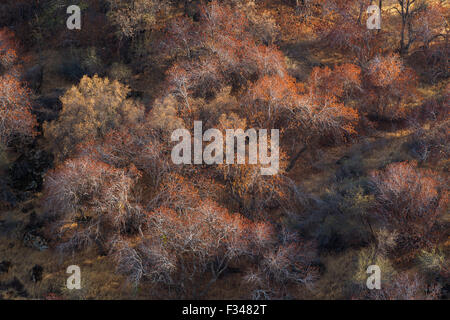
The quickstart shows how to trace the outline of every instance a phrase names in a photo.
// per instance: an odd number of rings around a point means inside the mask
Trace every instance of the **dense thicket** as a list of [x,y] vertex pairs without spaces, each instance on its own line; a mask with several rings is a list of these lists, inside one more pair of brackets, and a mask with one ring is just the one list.
[[[294,298],[433,299],[448,297],[448,208],[449,6],[443,1],[375,1],[363,0],[247,1],[235,0],[209,1],[101,0],[74,1],[82,8],[82,30],[70,31],[65,27],[66,0],[44,0],[36,2],[6,1],[0,5],[0,161],[40,178],[44,189],[26,187],[18,199],[39,203],[39,234],[47,240],[52,250],[75,256],[87,252],[104,255],[135,288],[147,288],[146,298],[223,298],[283,299]],[[261,164],[175,165],[171,158],[171,133],[176,129],[194,130],[194,121],[202,121],[204,131],[214,128],[225,134],[227,129],[280,129],[280,168],[276,175],[261,175]],[[383,290],[370,292],[365,285],[367,266],[375,264],[383,268]],[[381,7],[382,29],[373,31],[366,27],[367,7],[375,3]],[[40,151],[52,153],[55,159],[48,171],[35,168],[27,157]],[[5,181],[15,180],[13,170],[6,170]]]

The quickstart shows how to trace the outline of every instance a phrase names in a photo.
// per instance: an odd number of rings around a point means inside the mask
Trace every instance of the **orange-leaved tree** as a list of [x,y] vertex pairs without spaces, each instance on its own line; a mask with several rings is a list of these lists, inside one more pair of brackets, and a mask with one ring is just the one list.
[[367,90],[364,99],[363,110],[371,116],[375,118],[393,120],[400,119],[404,119],[407,114],[409,104],[413,102],[417,94],[416,86],[417,82],[417,77],[414,71],[403,63],[402,58],[396,54],[391,54],[386,56],[377,56],[368,63],[367,69],[365,75],[365,86]]
[[24,141],[35,136],[36,132],[35,130],[36,122],[35,118],[31,113],[31,102],[30,91],[22,85],[16,77],[7,74],[7,75],[0,76],[0,144],[7,146],[15,139],[19,139],[20,141]]
[[448,208],[448,192],[442,186],[441,180],[438,175],[429,169],[421,169],[417,167],[417,164],[405,162],[389,164],[385,170],[373,172],[372,179],[375,189],[375,197],[376,203],[375,212],[388,227],[399,232],[399,236],[397,240],[398,249],[408,252],[414,251],[423,246],[429,246],[439,240],[440,233],[439,222],[440,217]]

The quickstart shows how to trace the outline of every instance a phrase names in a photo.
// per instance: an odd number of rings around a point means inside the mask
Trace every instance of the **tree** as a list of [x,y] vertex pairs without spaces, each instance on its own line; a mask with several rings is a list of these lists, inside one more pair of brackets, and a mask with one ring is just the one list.
[[18,58],[16,50],[16,44],[14,40],[14,36],[13,32],[5,28],[0,29],[0,73],[7,70],[11,70],[15,63],[17,62]]
[[357,111],[350,107],[345,105],[346,101],[351,94],[352,90],[359,89],[360,85],[360,70],[357,66],[349,64],[340,65],[333,70],[327,67],[321,68],[317,67],[312,70],[308,80],[308,85],[305,93],[301,95],[295,108],[295,121],[294,125],[301,130],[302,141],[307,145],[311,142],[321,137],[327,137],[335,141],[341,141],[347,137],[355,133],[355,129],[356,123],[359,117]]
[[274,43],[279,37],[280,29],[275,19],[274,14],[271,10],[260,9],[260,7],[252,0],[248,1],[237,1],[238,3],[236,5],[237,9],[243,12],[249,21],[249,28],[255,39],[259,42],[266,45],[270,45]]
[[289,295],[286,288],[290,285],[298,285],[309,286],[317,279],[318,271],[313,262],[315,255],[314,245],[310,243],[299,242],[295,235],[283,230],[282,234],[288,238],[282,239],[281,243],[277,242],[273,243],[261,252],[259,263],[256,268],[250,269],[244,277],[244,281],[248,283],[252,289],[252,299],[260,300],[261,299],[282,299]]
[[[449,26],[448,19],[448,8],[445,8],[442,1],[438,2],[427,4],[423,13],[417,14],[414,23],[414,30],[409,31],[417,42],[419,42],[423,44],[425,50],[429,49],[432,43],[441,40],[441,42],[448,41]],[[413,26],[409,27],[413,29]]]
[[156,209],[160,207],[164,207],[175,211],[181,214],[187,214],[195,210],[200,202],[202,197],[200,196],[199,191],[193,183],[193,182],[177,173],[170,173],[165,175],[159,189],[155,193],[152,199],[148,200],[147,207],[151,209]]
[[149,214],[149,230],[140,244],[135,248],[132,256],[126,255],[118,255],[119,263],[132,259],[136,261],[142,261],[142,264],[133,264],[134,268],[130,270],[130,274],[136,274],[136,267],[143,266],[142,273],[147,279],[174,287],[178,293],[178,297],[202,297],[228,267],[231,261],[246,254],[248,243],[247,236],[249,228],[249,222],[238,214],[231,214],[225,209],[210,201],[199,202],[195,210],[184,214],[178,213],[170,209],[161,207]]
[[100,78],[96,75],[91,78],[84,76],[81,80],[78,86],[74,86],[65,93],[61,100],[63,106],[58,119],[52,122],[48,122],[44,124],[44,133],[58,159],[62,160],[73,153],[75,146],[79,143],[90,140],[101,139],[111,130],[118,129],[122,126],[135,124],[144,119],[144,107],[132,100],[127,98],[129,88],[116,81],[111,81],[107,78]]
[[[262,169],[269,165],[261,163],[261,158],[254,164],[249,162],[250,153],[244,155],[246,160],[244,164],[230,164],[224,163],[216,166],[215,171],[222,176],[226,183],[226,187],[230,195],[232,200],[238,203],[240,212],[247,216],[251,216],[257,219],[264,217],[267,214],[266,209],[281,207],[286,210],[297,205],[291,180],[284,176],[287,155],[282,150],[278,152],[277,161],[277,173],[269,176],[260,174]],[[245,118],[241,118],[233,112],[228,115],[223,113],[218,120],[217,127],[226,137],[226,130],[241,130],[244,132],[247,128],[247,122]],[[267,141],[267,146],[272,151],[273,144],[270,137]],[[260,148],[263,144],[259,144]],[[271,165],[275,164],[271,161]]]
[[361,85],[361,68],[355,65],[347,63],[345,64],[335,66],[333,70],[327,67],[319,68],[317,67],[313,69],[308,81],[310,93],[318,98],[324,97],[324,99],[329,99],[328,96],[334,96],[340,99],[349,98],[349,95],[353,89],[359,89]]
[[439,177],[432,171],[428,169],[419,169],[415,163],[402,162],[388,165],[385,170],[374,172],[371,175],[373,184],[375,188],[375,197],[376,203],[375,212],[388,227],[398,231],[397,246],[403,252],[410,252],[422,247],[430,245],[439,238],[439,218],[448,208],[448,192],[442,189]]
[[319,0],[318,3],[322,9],[322,17],[316,27],[316,31],[319,37],[326,43],[335,48],[351,52],[357,60],[358,65],[362,66],[376,54],[381,50],[382,42],[379,40],[383,37],[383,33],[374,32],[373,30],[368,30],[363,20],[364,14],[372,1],[368,0],[347,1],[343,0]]
[[299,98],[296,85],[295,80],[287,76],[283,78],[279,76],[263,76],[255,83],[250,87],[247,95],[246,103],[247,107],[244,107],[247,114],[247,118],[252,120],[258,127],[265,128],[279,128],[282,123],[292,115],[295,105]]
[[449,125],[449,119],[445,119],[444,121],[435,123],[429,130],[425,130],[417,121],[412,120],[413,130],[410,140],[410,147],[413,154],[415,156],[421,161],[429,161],[433,163],[442,159],[447,159],[450,153],[450,148],[447,142],[450,137],[450,133],[447,129]]
[[227,189],[232,197],[239,205],[241,211],[248,216],[255,218],[263,218],[267,216],[267,210],[277,208],[281,208],[287,211],[298,204],[298,199],[296,199],[295,190],[290,180],[283,175],[283,165],[278,174],[270,176],[265,176],[261,175],[261,164],[234,164],[232,165],[224,164],[218,166],[218,170],[223,176],[226,182]]
[[368,109],[369,116],[384,119],[393,120],[404,119],[407,114],[408,103],[412,101],[416,93],[416,89],[417,77],[415,73],[412,69],[405,66],[400,56],[396,54],[392,54],[383,57],[377,56],[368,63],[366,74],[367,80],[365,85],[369,91],[365,95],[366,105]]
[[0,144],[4,146],[9,146],[15,138],[23,142],[33,137],[37,134],[35,130],[36,122],[35,118],[31,113],[31,104],[30,91],[26,88],[24,88],[16,77],[7,74],[7,75],[0,76]]
[[414,31],[413,24],[414,24],[413,20],[422,14],[426,8],[426,2],[421,0],[397,0],[399,7],[393,8],[397,11],[401,18],[400,41],[399,47],[399,51],[401,55],[407,54],[410,47],[416,40],[416,35]]
[[247,88],[249,81],[252,82],[265,75],[276,75],[283,76],[287,74],[286,67],[282,53],[273,46],[261,45],[251,32],[251,23],[242,10],[235,10],[214,0],[209,5],[202,7],[200,25],[196,28],[196,32],[187,39],[184,29],[190,28],[188,22],[176,20],[173,22],[177,36],[171,38],[179,48],[189,48],[189,55],[193,54],[193,44],[195,44],[197,58],[178,62],[168,71],[169,77],[169,84],[175,94],[181,98],[185,105],[189,110],[188,96],[193,95],[194,97],[211,98],[224,86],[232,86],[232,92],[237,93],[243,91]]
[[411,22],[408,26],[408,35],[410,38],[407,44],[404,44],[404,51],[413,48],[412,56],[417,66],[421,61],[423,69],[421,73],[426,75],[433,84],[439,79],[445,79],[449,73],[449,60],[445,58],[448,54],[449,48],[449,36],[448,9],[442,1],[436,1],[434,2],[426,3],[424,9],[413,17]]
[[166,5],[162,2],[153,0],[135,0],[131,1],[115,0],[108,0],[110,7],[108,15],[114,25],[116,25],[118,29],[118,34],[120,38],[126,37],[127,38],[132,38],[144,31],[149,31],[156,25],[158,13],[162,10],[166,9]]
[[144,124],[139,126],[124,128],[117,130],[110,131],[101,142],[95,141],[88,141],[77,146],[77,155],[84,155],[108,164],[116,168],[125,168],[133,165],[142,172],[146,179],[153,182],[153,186],[157,187],[170,168],[169,160],[164,155],[165,151],[163,145],[160,141],[158,133],[148,128]]
[[201,98],[211,97],[215,95],[223,84],[223,79],[219,69],[219,65],[217,61],[214,57],[208,57],[192,63],[181,63],[173,65],[167,72],[168,76],[168,85],[172,95],[178,98],[182,104],[180,111],[187,116],[192,116],[195,111],[194,106],[192,106],[192,99],[196,97],[203,97]]
[[[156,131],[161,135],[163,140],[170,141],[170,136],[174,130],[185,127],[186,125],[184,121],[179,114],[180,104],[174,95],[168,95],[163,98],[156,99],[150,111],[147,115],[146,119],[147,125]],[[189,96],[186,96],[186,103],[190,106]]]
[[191,59],[191,53],[199,43],[198,31],[193,24],[191,20],[183,17],[177,17],[169,24],[166,37],[164,40],[164,47],[168,50],[175,53],[181,52],[189,59]]
[[145,218],[139,206],[133,204],[132,187],[141,174],[132,166],[121,170],[104,163],[83,155],[83,157],[67,160],[54,169],[48,172],[44,180],[44,189],[43,206],[47,213],[47,218],[53,221],[51,230],[52,238],[58,241],[62,250],[74,250],[84,248],[97,241],[101,245],[105,245],[108,239],[121,234],[134,233],[140,231]]
[[37,123],[35,118],[31,112],[31,91],[24,86],[19,79],[19,59],[17,53],[17,42],[16,44],[14,33],[4,27],[0,32],[0,147],[7,147],[11,145],[13,141],[20,142],[25,142],[36,135],[35,127]]
[[394,277],[394,279],[383,284],[381,290],[371,290],[369,294],[367,294],[366,298],[376,300],[435,300],[440,298],[441,292],[440,286],[436,284],[428,285],[422,277],[415,273],[411,275],[403,271],[402,273]]
[[354,92],[360,90],[361,84],[359,67],[349,64],[338,66],[333,70],[327,67],[323,68],[315,67],[309,77],[306,89],[302,84],[297,84],[294,79],[287,75],[282,76],[278,75],[263,76],[250,87],[244,101],[243,106],[244,113],[254,124],[263,128],[288,128],[290,135],[286,134],[287,138],[291,137],[296,154],[292,156],[291,164],[286,168],[291,169],[295,162],[308,146],[324,137],[338,142],[355,133],[355,126],[358,119],[357,111],[345,105]]

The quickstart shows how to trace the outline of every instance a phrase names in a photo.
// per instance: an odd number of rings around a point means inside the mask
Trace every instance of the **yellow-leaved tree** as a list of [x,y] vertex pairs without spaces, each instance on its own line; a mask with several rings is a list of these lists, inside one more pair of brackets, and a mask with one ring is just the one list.
[[66,92],[61,99],[63,107],[57,120],[44,124],[44,134],[48,141],[57,159],[62,160],[71,155],[74,150],[76,145],[87,140],[97,140],[103,138],[110,130],[137,123],[144,118],[144,107],[138,103],[131,99],[126,99],[130,88],[116,81],[111,81],[107,78],[101,78],[96,75],[91,78],[87,76],[83,77],[78,86],[74,86]]

